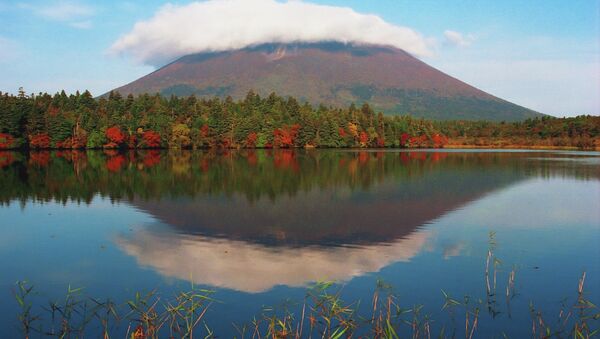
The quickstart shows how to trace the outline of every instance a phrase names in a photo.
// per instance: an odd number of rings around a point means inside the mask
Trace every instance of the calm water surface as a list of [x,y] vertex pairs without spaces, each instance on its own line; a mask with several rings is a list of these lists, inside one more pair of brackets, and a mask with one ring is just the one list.
[[212,305],[205,321],[223,338],[236,335],[232,323],[248,323],[267,305],[279,307],[290,300],[301,302],[312,282],[336,281],[345,301],[361,300],[360,312],[367,311],[379,279],[393,286],[401,304],[410,307],[419,303],[437,322],[433,324],[435,334],[448,319],[441,290],[461,299],[466,295],[482,299],[486,294],[484,273],[491,232],[495,235],[495,254],[501,261],[497,272],[499,289],[505,289],[508,273],[515,268],[517,296],[511,301],[511,315],[503,304],[495,317],[483,310],[477,334],[482,338],[504,333],[517,338],[531,333],[530,301],[554,320],[564,299],[575,301],[579,276],[585,271],[588,300],[600,304],[600,152],[470,151],[283,151],[195,152],[104,152],[0,153],[0,318],[0,338],[18,336],[17,305],[12,295],[16,280],[26,280],[37,288],[36,303],[64,297],[67,286],[84,287],[87,295],[124,302],[136,291],[156,290],[165,295],[189,288],[191,282],[214,290],[219,303]]

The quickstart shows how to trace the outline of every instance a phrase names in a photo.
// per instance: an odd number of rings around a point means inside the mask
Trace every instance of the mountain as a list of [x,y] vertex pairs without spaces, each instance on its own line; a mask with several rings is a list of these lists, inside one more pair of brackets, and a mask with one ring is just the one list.
[[353,102],[359,105],[366,101],[377,110],[389,114],[409,114],[420,117],[444,120],[454,119],[514,121],[543,115],[536,112],[498,98],[452,77],[430,66],[400,49],[373,45],[357,45],[328,42],[327,43],[267,44],[234,51],[194,54],[185,56],[143,77],[115,90],[124,95],[130,94],[159,93],[163,95],[231,96],[235,99],[243,98],[250,89],[264,96],[275,91],[278,95],[291,96],[310,103],[338,106],[348,106]]

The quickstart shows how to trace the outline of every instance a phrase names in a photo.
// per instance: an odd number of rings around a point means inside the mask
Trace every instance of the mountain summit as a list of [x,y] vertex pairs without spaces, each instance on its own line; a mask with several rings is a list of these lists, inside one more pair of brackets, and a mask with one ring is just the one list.
[[338,106],[346,106],[352,103],[361,104],[367,101],[374,109],[390,114],[409,114],[420,117],[444,120],[454,119],[511,121],[540,116],[541,114],[493,96],[448,75],[430,66],[402,50],[391,47],[372,45],[359,45],[328,42],[324,43],[267,44],[233,51],[195,54],[185,56],[137,80],[115,90],[124,95],[130,94],[159,93],[163,95],[187,95],[243,98],[250,89],[264,96],[275,91],[278,95],[291,96],[310,103]]

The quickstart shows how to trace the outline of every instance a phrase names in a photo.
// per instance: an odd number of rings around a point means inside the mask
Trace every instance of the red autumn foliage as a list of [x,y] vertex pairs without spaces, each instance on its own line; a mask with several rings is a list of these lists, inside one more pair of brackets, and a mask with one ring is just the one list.
[[31,136],[30,137],[29,146],[34,149],[46,149],[50,147],[50,137],[45,133],[40,133],[42,134],[38,134]]
[[273,133],[274,135],[274,147],[286,148],[293,147],[300,128],[300,124],[295,124],[290,126],[284,126],[281,128],[275,129]]
[[345,132],[344,128],[340,127],[338,130],[339,136],[343,138],[345,138],[347,135],[346,130]]
[[55,143],[55,148],[60,149],[68,149],[72,148],[72,139],[70,138],[68,138],[62,141],[59,141]]
[[231,147],[232,147],[233,142],[232,142],[231,138],[224,138],[221,142],[220,146],[223,148],[227,149]]
[[147,152],[144,156],[143,161],[144,166],[149,168],[159,164],[161,159],[160,152],[155,150],[152,150]]
[[41,151],[37,152],[31,152],[30,155],[30,163],[38,166],[43,167],[47,166],[50,160],[50,152],[48,151]]
[[106,167],[109,171],[113,172],[117,172],[120,171],[126,160],[124,156],[122,154],[118,154],[118,155],[110,157],[106,162]]
[[256,132],[252,132],[247,135],[245,143],[245,147],[250,148],[255,148],[256,146],[257,137],[258,137]]
[[369,141],[369,137],[367,133],[365,131],[361,131],[359,137],[359,141],[362,145],[366,146],[367,145]]
[[377,147],[385,147],[385,139],[382,137],[377,137],[376,141],[377,145]]
[[71,147],[74,149],[81,149],[86,148],[87,142],[87,138],[83,136],[76,136],[71,138]]
[[414,136],[410,137],[408,142],[410,147],[425,147],[427,144],[428,139],[426,135],[422,135],[420,136]]
[[8,152],[0,152],[0,168],[8,166],[12,164],[15,160],[14,156],[12,153]]
[[410,138],[410,135],[406,133],[403,133],[400,138],[400,145],[404,147],[407,143]]
[[0,133],[0,149],[7,149],[12,147],[15,139],[10,134],[4,133]]
[[410,147],[414,147],[418,146],[418,144],[419,140],[420,140],[418,136],[411,136],[408,140],[408,146]]
[[161,137],[159,133],[150,130],[148,131],[143,132],[142,136],[143,142],[144,147],[149,148],[157,148],[161,146]]
[[[108,128],[105,133],[106,137],[109,141],[109,142],[105,147],[109,145],[112,146],[116,145],[116,147],[122,145],[126,138],[126,136],[117,125],[112,127]],[[108,147],[111,148],[115,148],[113,147]]]
[[64,140],[56,142],[54,148],[61,149],[82,149],[86,147],[87,142],[87,138],[82,136],[83,137],[76,137],[68,138]]
[[445,145],[447,144],[448,140],[444,135],[436,134],[434,134],[431,139],[432,139],[433,146],[437,148],[441,148]]

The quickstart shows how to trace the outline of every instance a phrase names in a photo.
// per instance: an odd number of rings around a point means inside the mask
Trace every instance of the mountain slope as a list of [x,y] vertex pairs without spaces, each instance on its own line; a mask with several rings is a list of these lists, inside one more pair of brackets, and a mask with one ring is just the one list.
[[357,104],[367,102],[375,108],[389,114],[411,114],[415,116],[437,119],[457,119],[518,120],[542,115],[533,111],[495,97],[443,73],[401,50],[395,48],[369,45],[349,45],[338,43],[315,43],[311,44],[270,44],[234,51],[197,54],[185,56],[131,83],[116,89],[122,94],[160,93],[164,95],[188,95],[242,98],[251,89],[263,96],[275,91],[278,95],[291,96],[315,104],[346,106],[353,102]]

